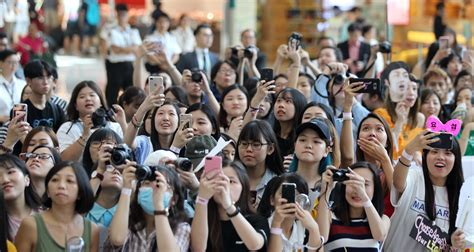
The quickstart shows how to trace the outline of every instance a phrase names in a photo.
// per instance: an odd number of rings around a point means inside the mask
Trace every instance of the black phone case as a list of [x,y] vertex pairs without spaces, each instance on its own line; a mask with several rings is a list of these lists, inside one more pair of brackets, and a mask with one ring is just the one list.
[[350,84],[357,82],[362,82],[366,83],[366,86],[360,90],[355,93],[364,93],[375,94],[380,93],[381,87],[380,79],[367,78],[363,78],[357,79],[351,78],[349,81]]
[[267,68],[261,70],[261,79],[266,81],[267,82],[273,80],[274,76],[273,78],[273,69]]
[[295,203],[295,189],[296,189],[294,185],[288,185],[284,184],[283,186],[282,184],[282,198],[283,198],[287,199],[287,203]]
[[440,138],[440,140],[436,142],[429,144],[430,147],[438,149],[452,149],[453,143],[453,135],[449,133],[442,133],[439,135],[434,137]]

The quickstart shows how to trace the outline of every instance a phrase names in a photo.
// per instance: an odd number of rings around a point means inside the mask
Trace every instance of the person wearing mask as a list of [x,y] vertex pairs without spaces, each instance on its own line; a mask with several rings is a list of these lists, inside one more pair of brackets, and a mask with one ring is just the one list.
[[[241,32],[241,42],[244,48],[252,47],[256,47],[256,32],[252,29],[246,29]],[[257,48],[258,52],[257,53],[257,59],[255,64],[259,72],[262,68],[266,67],[266,56],[262,51]]]
[[191,21],[191,18],[186,14],[182,14],[179,20],[179,24],[177,28],[173,31],[172,30],[172,35],[174,35],[180,48],[183,53],[188,53],[193,51],[196,44],[196,41],[194,36],[193,31],[190,25]]
[[133,63],[135,59],[135,53],[137,49],[141,44],[141,39],[138,30],[131,27],[128,23],[128,7],[124,4],[117,4],[115,9],[116,9],[118,20],[118,26],[114,27],[110,32],[110,53],[107,58],[109,62],[107,69],[107,84],[105,92],[108,104],[111,105],[116,103],[118,94],[121,89],[125,90],[128,86],[132,86],[133,80]]
[[354,74],[358,75],[359,77],[363,77],[362,73],[369,59],[371,50],[370,49],[370,45],[360,40],[362,33],[362,29],[359,24],[353,22],[348,28],[349,36],[348,40],[340,43],[336,46],[341,50],[343,57],[343,62],[349,66],[349,71]]
[[217,54],[208,50],[212,46],[213,40],[213,32],[210,26],[206,24],[201,24],[195,29],[194,34],[196,41],[196,47],[194,51],[189,53],[183,54],[180,58],[176,65],[179,71],[181,72],[185,69],[199,69],[204,71],[208,77],[211,75],[211,70],[214,66],[220,60]]
[[[10,119],[10,112],[13,107],[13,105],[19,103],[21,100],[21,93],[26,84],[25,80],[18,79],[14,74],[19,64],[20,59],[18,55],[14,50],[6,49],[0,52],[0,116],[0,123],[4,123]],[[2,40],[0,37],[0,44]]]

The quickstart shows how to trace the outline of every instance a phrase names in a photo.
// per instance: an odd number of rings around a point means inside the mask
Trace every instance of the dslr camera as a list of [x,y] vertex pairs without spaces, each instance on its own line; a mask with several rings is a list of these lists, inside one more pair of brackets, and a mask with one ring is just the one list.
[[181,158],[176,158],[178,159],[174,162],[175,166],[183,171],[184,171],[188,172],[192,170],[192,163],[188,158],[184,158],[180,157]]
[[248,46],[248,47],[244,49],[244,57],[247,58],[251,59],[253,56],[252,48],[253,49],[257,47],[252,46]]
[[120,144],[116,146],[111,150],[111,155],[110,160],[113,165],[117,166],[125,164],[127,159],[129,160],[133,160],[133,153],[131,149],[125,144]]
[[386,54],[391,53],[391,43],[387,41],[382,41],[384,42],[379,43],[379,52]]
[[344,181],[349,180],[349,177],[346,175],[351,172],[347,169],[332,169],[333,173],[333,181],[340,182]]
[[151,181],[155,181],[156,179],[155,171],[157,170],[156,167],[152,166],[138,165],[136,165],[136,168],[135,175],[138,181],[145,181],[143,180]]
[[200,83],[202,81],[202,77],[201,72],[200,70],[195,68],[191,70],[191,79],[193,82]]
[[347,72],[346,74],[338,73],[333,73],[335,74],[331,74],[331,79],[333,79],[333,84],[338,85],[343,84],[345,80],[348,76]]
[[105,127],[107,123],[107,121],[111,121],[112,120],[115,113],[115,112],[113,108],[108,110],[102,107],[101,107],[94,111],[91,117],[93,124],[93,128],[96,128]]

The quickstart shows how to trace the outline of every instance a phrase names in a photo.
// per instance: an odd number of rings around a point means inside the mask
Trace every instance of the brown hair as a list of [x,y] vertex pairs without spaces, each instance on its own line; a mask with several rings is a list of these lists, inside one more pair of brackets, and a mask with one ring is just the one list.
[[447,73],[445,71],[438,67],[434,67],[436,68],[431,69],[425,73],[425,74],[423,77],[423,82],[425,86],[427,84],[429,79],[436,76],[437,77],[441,77],[447,81],[449,77]]
[[44,126],[38,126],[30,131],[26,136],[22,146],[21,152],[24,153],[26,152],[30,141],[36,134],[40,132],[44,132],[49,135],[53,143],[54,147],[58,147],[59,145],[57,137],[55,133],[51,128]]

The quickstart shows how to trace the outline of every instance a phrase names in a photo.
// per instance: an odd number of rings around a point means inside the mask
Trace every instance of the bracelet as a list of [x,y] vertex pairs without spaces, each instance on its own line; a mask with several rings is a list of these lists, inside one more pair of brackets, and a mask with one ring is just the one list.
[[365,208],[369,208],[373,205],[371,201],[369,200],[367,200],[367,201],[363,203],[363,207]]
[[77,141],[79,144],[80,145],[83,147],[85,147],[85,142],[86,142],[85,138],[81,135]]
[[406,151],[407,150],[403,150],[402,154],[400,155],[409,161],[412,161],[413,159],[413,155],[408,154]]
[[342,116],[343,121],[348,120],[353,120],[352,113],[350,112],[343,112],[343,118]]
[[0,144],[0,150],[4,151],[6,153],[12,153],[13,151],[13,150],[7,147],[2,144],[1,146]]
[[210,199],[206,199],[202,197],[198,196],[197,195],[196,202],[197,204],[206,205],[208,204],[209,200]]
[[323,246],[325,241],[323,236],[320,236],[320,244],[317,248],[309,246],[310,245],[305,245],[305,246],[308,250],[312,250],[319,251]]
[[282,229],[280,228],[271,228],[270,231],[271,234],[277,235],[281,235],[282,233]]
[[173,146],[171,146],[169,150],[174,153],[174,154],[179,155],[179,154],[181,150],[180,148]]
[[410,165],[408,165],[402,162],[400,158],[398,160],[399,163],[406,167],[410,167]]
[[130,196],[132,192],[132,189],[130,188],[123,188],[121,192],[122,195]]

